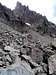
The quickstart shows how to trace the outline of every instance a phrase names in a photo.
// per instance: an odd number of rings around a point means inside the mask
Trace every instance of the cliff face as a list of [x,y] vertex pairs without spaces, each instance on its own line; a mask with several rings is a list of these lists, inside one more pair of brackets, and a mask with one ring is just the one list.
[[[16,30],[20,31],[21,32],[25,32],[23,31],[27,32],[26,31],[28,27],[29,26],[26,26],[24,22],[20,19],[20,17],[17,18],[16,15],[14,15],[13,11],[10,9],[4,6],[0,3],[0,21],[6,24],[7,24]],[[23,26],[23,27],[22,28],[22,26]]]
[[36,31],[40,31],[44,33],[48,32],[46,33],[50,34],[53,33],[51,34],[55,33],[56,29],[56,28],[55,24],[52,23],[48,21],[46,17],[41,15],[41,14],[34,12],[36,11],[31,11],[28,7],[27,5],[27,7],[18,2],[17,3],[17,4],[14,10],[13,11],[16,16],[21,18],[23,22],[24,21],[26,23],[30,23],[32,26]]
[[[48,21],[46,17],[41,15],[40,14],[30,10],[29,9],[28,7],[22,5],[21,3],[17,2],[17,4],[14,10],[8,9],[8,8],[4,6],[0,3],[0,21],[4,21],[3,22],[8,24],[15,29],[22,32],[25,31],[26,33],[29,28],[30,27],[25,24],[27,23],[31,24],[31,28],[33,28],[33,30],[37,31],[35,32],[46,33],[50,35],[56,34],[56,28],[55,24],[52,23]],[[23,25],[23,29],[22,27]]]
[[8,21],[13,20],[14,20],[15,16],[14,16],[12,11],[10,10],[12,9],[8,9],[8,8],[4,6],[0,3],[0,18],[3,19],[8,22]]
[[21,17],[23,21],[30,23],[30,24],[39,23],[40,20],[41,22],[41,18],[43,21],[43,19],[42,15],[35,13],[37,12],[31,11],[29,9],[27,5],[27,7],[18,2],[17,3],[17,4],[15,8],[14,12],[16,15]]

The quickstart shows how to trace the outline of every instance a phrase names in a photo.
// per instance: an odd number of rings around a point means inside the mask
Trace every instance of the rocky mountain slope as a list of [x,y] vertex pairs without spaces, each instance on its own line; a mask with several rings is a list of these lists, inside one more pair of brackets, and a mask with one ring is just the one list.
[[[56,75],[56,28],[55,24],[52,23],[47,20],[47,18],[33,11],[30,11],[28,8],[28,7],[23,6],[19,3],[18,2],[16,7],[15,10],[10,10],[10,9],[6,7],[1,4],[0,5],[0,74],[3,75],[14,75],[12,74],[17,75]],[[35,16],[36,14],[37,16],[37,17]],[[17,12],[18,14],[15,13]],[[23,14],[24,12],[24,16]]]
[[20,17],[22,20],[23,21],[26,23],[30,23],[35,30],[37,31],[41,31],[41,32],[50,34],[50,35],[54,33],[56,34],[55,32],[56,30],[56,26],[52,23],[47,20],[46,16],[42,16],[41,14],[34,12],[36,11],[31,11],[28,7],[28,6],[23,5],[19,2],[17,2],[17,4],[14,10],[13,10],[15,15],[18,17]]

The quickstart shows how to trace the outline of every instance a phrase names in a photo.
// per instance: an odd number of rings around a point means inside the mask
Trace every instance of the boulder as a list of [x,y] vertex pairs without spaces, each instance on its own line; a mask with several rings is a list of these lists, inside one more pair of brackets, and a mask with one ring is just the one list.
[[52,40],[52,44],[55,48],[56,46],[56,38],[54,38],[53,42]]
[[47,54],[49,58],[50,56],[55,54],[55,51],[52,50],[52,47],[48,47],[50,46],[47,47],[43,49],[44,53],[48,53]]
[[16,64],[15,64],[4,69],[0,69],[0,74],[3,75],[34,75],[34,74],[31,69],[27,63],[23,63],[19,64],[20,63]]
[[12,62],[12,60],[8,54],[6,57],[6,59],[9,61],[7,62]]
[[9,46],[5,46],[4,49],[4,51],[8,52],[17,51],[15,49]]
[[32,50],[31,57],[33,61],[40,64],[43,60],[43,51],[40,50],[42,49],[37,48],[33,48]]
[[33,71],[35,74],[36,75],[42,75],[40,74],[44,73],[42,66],[38,65],[38,67],[34,68]]
[[0,61],[0,67],[2,67],[3,63],[4,62]]
[[23,55],[21,56],[27,60],[31,60],[31,57],[26,55]]
[[52,74],[56,72],[56,54],[55,54],[51,56],[50,56],[48,60],[49,70],[49,74]]

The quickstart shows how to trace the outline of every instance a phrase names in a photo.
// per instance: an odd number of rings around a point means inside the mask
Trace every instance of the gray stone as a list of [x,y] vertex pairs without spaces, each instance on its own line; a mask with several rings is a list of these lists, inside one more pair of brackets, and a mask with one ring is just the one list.
[[52,45],[56,47],[56,39],[55,37],[52,43]]
[[32,60],[30,56],[24,55],[21,56],[23,57],[27,60]]
[[33,61],[37,63],[41,63],[43,60],[43,51],[42,53],[41,49],[37,48],[33,48],[32,50],[31,57]]
[[0,61],[0,67],[4,64],[2,63],[4,62]]
[[49,68],[49,74],[52,74],[56,72],[56,54],[55,54],[51,56],[50,56],[48,60]]
[[15,64],[4,69],[0,69],[0,74],[3,75],[34,75],[34,74],[27,64],[26,63],[24,64],[20,63],[22,64]]
[[38,65],[39,66],[34,69],[33,68],[33,72],[37,75],[39,74],[42,75],[40,74],[44,73],[42,66]]
[[6,46],[4,49],[4,51],[12,52],[13,51],[17,51],[15,49],[9,46]]
[[48,75],[45,73],[38,73],[40,74],[36,74],[39,75]]
[[6,59],[10,62],[12,62],[12,60],[8,54],[6,57]]

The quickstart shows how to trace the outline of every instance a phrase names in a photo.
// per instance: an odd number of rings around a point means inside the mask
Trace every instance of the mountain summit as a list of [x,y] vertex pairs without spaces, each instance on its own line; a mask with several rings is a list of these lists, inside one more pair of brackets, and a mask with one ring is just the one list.
[[[28,6],[23,5],[19,2],[17,2],[15,9],[13,11],[16,16],[21,18],[23,22],[24,21],[26,23],[30,23],[33,27],[33,29],[34,27],[37,32],[40,28],[41,33],[43,30],[44,33],[48,32],[46,33],[50,34],[53,33],[51,34],[55,33],[56,35],[55,30],[56,32],[56,27],[54,23],[53,25],[53,23],[48,21],[46,17],[47,16],[43,16],[39,13],[34,12],[36,11],[31,11],[28,7]],[[46,30],[45,31],[45,29],[46,29]]]

